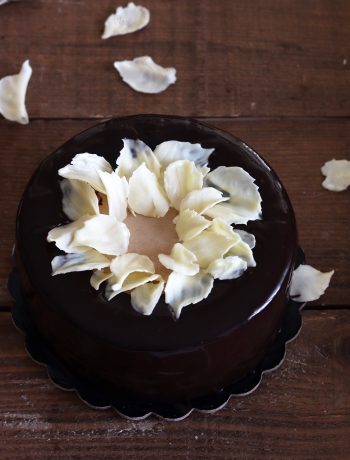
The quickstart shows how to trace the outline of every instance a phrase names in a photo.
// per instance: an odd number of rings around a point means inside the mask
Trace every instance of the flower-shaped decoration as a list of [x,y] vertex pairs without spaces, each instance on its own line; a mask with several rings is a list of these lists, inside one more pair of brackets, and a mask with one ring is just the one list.
[[[117,166],[115,170],[103,157],[88,153],[77,154],[70,164],[59,170],[59,175],[64,178],[60,183],[63,196],[63,210],[72,223],[54,228],[48,233],[47,240],[66,253],[55,257],[52,261],[52,275],[78,271],[94,270],[89,283],[97,290],[106,281],[105,296],[109,300],[126,291],[131,293],[131,304],[135,310],[145,315],[151,315],[164,290],[165,300],[176,319],[180,316],[182,308],[201,301],[208,296],[213,286],[214,279],[226,280],[240,277],[247,268],[256,266],[252,251],[255,245],[255,236],[243,230],[235,230],[230,224],[245,224],[250,220],[261,219],[261,197],[252,177],[243,168],[220,166],[212,171],[207,167],[208,159],[214,149],[204,149],[201,145],[171,140],[159,144],[153,152],[142,140],[123,139],[124,145],[116,162]],[[162,219],[171,207],[178,212],[173,221],[179,240],[172,248],[169,254],[158,254],[159,261],[169,272],[167,279],[156,273],[154,264],[148,256],[135,253],[128,253],[130,232],[124,221],[129,213]]]

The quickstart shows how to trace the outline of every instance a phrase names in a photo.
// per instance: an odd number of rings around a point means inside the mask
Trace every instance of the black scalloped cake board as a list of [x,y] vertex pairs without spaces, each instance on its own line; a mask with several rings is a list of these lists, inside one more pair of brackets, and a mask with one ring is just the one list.
[[[18,274],[15,268],[9,276],[8,288],[15,302],[12,308],[12,317],[15,325],[25,336],[26,349],[33,360],[42,365],[46,366],[49,377],[56,386],[68,391],[75,391],[80,398],[88,405],[97,409],[106,409],[112,407],[122,416],[132,420],[146,419],[151,414],[167,420],[180,420],[185,418],[194,410],[210,413],[214,412],[225,406],[232,396],[244,396],[254,391],[260,384],[263,374],[276,369],[282,364],[286,353],[286,344],[296,338],[302,326],[301,310],[305,304],[289,300],[286,307],[281,329],[270,349],[256,368],[248,373],[243,379],[228,386],[217,392],[193,400],[168,404],[162,403],[144,403],[125,401],[118,399],[118,395],[105,397],[99,390],[71,373],[50,350],[36,328],[30,314],[30,307],[23,295]],[[306,262],[303,251],[299,248],[295,267]]]

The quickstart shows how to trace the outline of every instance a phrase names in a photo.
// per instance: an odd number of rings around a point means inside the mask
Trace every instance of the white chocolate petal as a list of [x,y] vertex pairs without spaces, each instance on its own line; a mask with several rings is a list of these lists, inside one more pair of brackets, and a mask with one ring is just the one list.
[[142,140],[124,139],[123,140],[124,145],[116,162],[118,166],[117,170],[118,176],[124,176],[128,179],[137,168],[143,163],[145,163],[148,169],[158,177],[160,174],[161,165],[151,149]]
[[154,274],[155,270],[154,265],[150,258],[144,255],[133,253],[128,253],[115,258],[111,263],[110,269],[113,274],[113,283],[111,284],[111,288],[116,291],[121,288],[126,278],[132,273],[141,273]]
[[86,219],[82,227],[75,232],[73,240],[73,244],[77,246],[86,246],[95,249],[102,254],[113,255],[120,255],[127,252],[129,241],[130,233],[127,227],[123,222],[120,222],[113,216],[101,214],[96,216]]
[[226,222],[222,219],[220,218],[214,218],[211,223],[210,230],[211,231],[224,236],[230,239],[232,239],[235,244],[242,240],[241,239],[241,238],[237,232]]
[[178,236],[180,240],[185,241],[189,240],[199,235],[200,233],[211,225],[211,221],[208,220],[204,217],[199,214],[194,210],[186,209],[175,217],[173,221],[176,225],[176,231]]
[[162,67],[154,62],[152,58],[148,56],[143,56],[130,60],[118,61],[114,62],[114,66],[119,73],[124,82],[136,91],[151,94],[159,93],[167,89],[169,85],[176,83],[176,69],[172,67],[168,68]]
[[114,287],[116,283],[116,278],[112,277],[108,280],[105,291],[106,300],[110,300],[121,293],[126,291],[130,291],[138,287],[150,282],[158,281],[161,277],[157,274],[152,274],[141,272],[133,272],[126,278],[120,288],[116,290]]
[[223,197],[221,192],[212,187],[205,187],[199,190],[195,190],[189,193],[185,196],[181,202],[180,207],[180,213],[187,209],[191,209],[195,211],[200,214],[206,213],[208,209],[223,201],[226,201],[228,198]]
[[153,283],[149,282],[141,286],[134,288],[131,292],[131,303],[134,309],[138,312],[144,315],[149,315],[152,313],[160,298],[164,288],[164,281],[161,279],[158,283]]
[[321,169],[322,174],[327,177],[322,183],[323,187],[328,190],[338,192],[346,190],[350,185],[350,160],[338,160],[332,159],[324,164]]
[[110,261],[108,258],[94,250],[91,250],[83,253],[72,253],[54,257],[51,263],[52,269],[52,275],[65,274],[65,273],[83,271],[97,269],[101,269],[110,266]]
[[6,76],[0,79],[0,113],[8,120],[17,122],[21,124],[28,124],[29,120],[25,105],[25,100],[28,84],[32,74],[32,69],[29,63],[29,59],[23,62],[20,72],[15,75]]
[[163,217],[167,212],[169,208],[169,204],[164,192],[159,183],[155,174],[150,171],[145,164],[143,164],[137,168],[132,175],[129,181],[129,190],[128,203],[130,208],[135,212],[142,215],[150,217]]
[[95,154],[87,153],[81,153],[76,155],[75,155],[70,164],[60,169],[58,173],[61,177],[84,181],[91,185],[96,190],[102,193],[105,193],[105,189],[99,175],[99,171],[112,172],[112,167],[104,158]]
[[203,184],[203,175],[197,168],[194,162],[187,160],[178,160],[168,165],[164,173],[164,187],[171,204],[175,209],[179,209],[182,200],[190,191],[202,189]]
[[98,198],[93,188],[87,183],[82,181],[71,179],[63,179],[60,183],[60,187],[63,195],[62,204],[63,210],[67,217],[73,221],[76,220],[85,215],[95,215],[99,214]]
[[178,319],[183,308],[191,304],[197,303],[207,298],[213,286],[213,277],[203,272],[200,272],[193,276],[187,276],[173,271],[169,276],[165,288],[165,302],[170,305],[172,311],[177,319]]
[[[230,223],[245,224],[250,220],[261,219],[261,197],[256,184],[255,186],[255,179],[251,176],[243,169],[239,167],[229,167],[221,166],[207,174],[205,181],[206,185],[216,188],[224,193],[224,195],[230,197],[229,201],[225,204],[224,208],[230,206],[233,212],[229,219],[225,219]],[[214,217],[212,213],[216,210],[211,209],[210,217]],[[217,214],[215,217],[219,217]]]
[[150,19],[150,13],[148,9],[144,7],[135,5],[133,2],[129,2],[126,7],[118,7],[114,14],[110,15],[105,22],[103,36],[102,34],[102,39],[106,39],[114,36],[132,33],[146,27]]
[[201,268],[206,269],[210,263],[217,259],[222,258],[230,249],[235,244],[235,240],[209,230],[205,230],[190,240],[184,242],[184,246],[195,255]]
[[302,302],[306,302],[316,300],[322,295],[328,287],[331,279],[334,273],[334,270],[326,273],[323,273],[308,265],[300,265],[293,273],[290,286],[290,295],[295,301]]
[[252,250],[249,245],[242,240],[241,239],[238,243],[234,244],[231,248],[227,253],[227,255],[232,256],[238,256],[247,262],[248,267],[254,267],[256,266],[256,262],[254,258]]
[[157,157],[163,168],[165,168],[171,163],[178,160],[186,160],[193,161],[198,167],[205,166],[208,162],[209,157],[214,150],[213,148],[206,149],[202,147],[199,143],[195,144],[187,142],[182,142],[174,140],[170,140],[162,143],[157,146],[154,151],[155,156]]
[[196,256],[183,245],[177,242],[173,247],[171,251],[170,255],[160,254],[159,253],[158,258],[161,264],[170,270],[187,275],[191,276],[197,274],[199,271],[199,266],[197,262]]
[[234,232],[239,235],[244,243],[245,243],[252,249],[255,247],[256,243],[256,239],[254,235],[244,230],[236,229],[234,229]]
[[110,271],[96,270],[92,275],[90,279],[90,285],[96,290],[98,290],[101,284],[105,281],[112,277],[113,275]]
[[210,263],[208,267],[205,272],[213,276],[214,279],[226,280],[239,278],[247,268],[247,262],[239,257],[237,256],[228,256],[228,257],[217,259]]
[[75,221],[68,224],[56,227],[49,231],[47,238],[47,242],[54,242],[58,248],[68,253],[77,253],[86,252],[90,249],[84,245],[77,245],[73,242],[74,238],[75,232],[83,227],[85,222],[90,216],[83,216]]
[[120,178],[116,172],[109,173],[103,171],[99,171],[99,175],[105,189],[107,197],[108,205],[108,214],[115,217],[119,221],[124,221],[127,215],[127,205],[128,187],[128,183],[125,177]]

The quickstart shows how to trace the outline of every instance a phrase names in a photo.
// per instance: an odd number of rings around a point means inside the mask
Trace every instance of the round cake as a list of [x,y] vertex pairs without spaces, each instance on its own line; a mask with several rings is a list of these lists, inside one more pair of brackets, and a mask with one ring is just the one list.
[[[148,403],[161,402],[168,403],[185,401],[218,392],[226,386],[241,379],[259,363],[268,351],[280,329],[288,298],[288,290],[297,250],[297,235],[294,214],[287,193],[276,175],[261,157],[244,143],[228,133],[188,118],[151,115],[141,115],[115,119],[98,125],[74,137],[43,161],[28,184],[18,210],[15,253],[23,294],[30,308],[30,314],[47,347],[68,370],[111,399]],[[212,172],[220,166],[241,168],[254,179],[261,197],[261,216],[244,224],[233,224],[234,230],[247,232],[255,237],[254,258],[255,266],[250,266],[236,279],[215,279],[211,292],[203,300],[187,306],[175,314],[162,294],[151,314],[142,314],[131,306],[130,292],[123,292],[108,300],[102,287],[90,285],[91,271],[80,271],[52,276],[52,260],[63,252],[46,239],[51,230],[70,223],[62,207],[62,179],[58,172],[70,164],[76,155],[86,152],[103,157],[115,168],[119,154],[123,148],[123,139],[140,139],[152,149],[165,142],[173,140],[200,145],[205,149],[211,149],[208,166]],[[177,240],[171,223],[175,214],[171,208],[162,219],[133,216],[129,213],[130,242],[133,251],[150,255],[166,252]],[[168,275],[166,269],[163,273],[165,281]]]

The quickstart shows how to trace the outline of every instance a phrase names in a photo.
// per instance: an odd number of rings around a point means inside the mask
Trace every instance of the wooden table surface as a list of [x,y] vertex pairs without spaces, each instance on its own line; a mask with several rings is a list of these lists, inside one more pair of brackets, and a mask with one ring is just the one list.
[[[350,453],[350,191],[334,193],[322,189],[320,168],[326,160],[350,158],[350,0],[141,0],[151,11],[151,24],[143,31],[107,40],[100,40],[104,20],[120,3],[115,0],[23,0],[0,7],[0,76],[17,73],[23,60],[29,57],[33,70],[26,101],[31,123],[23,126],[0,119],[0,415],[0,459],[7,459],[172,459],[285,459],[350,459]],[[250,397],[232,398],[225,408],[213,415],[194,413],[183,422],[165,422],[154,417],[138,422],[124,420],[111,410],[99,411],[87,408],[74,394],[61,391],[51,384],[44,369],[33,362],[25,353],[23,337],[14,329],[9,311],[12,302],[5,286],[10,269],[16,210],[23,189],[38,163],[72,135],[108,117],[136,113],[157,113],[193,116],[220,127],[242,138],[266,158],[281,178],[289,193],[296,212],[301,244],[311,265],[325,271],[336,269],[328,292],[319,300],[309,304],[303,314],[304,326],[297,340],[289,345],[285,361],[279,369],[265,376],[259,388]],[[112,65],[114,60],[128,59],[150,54],[160,65],[177,67],[178,82],[159,96],[136,93],[122,82]]]

